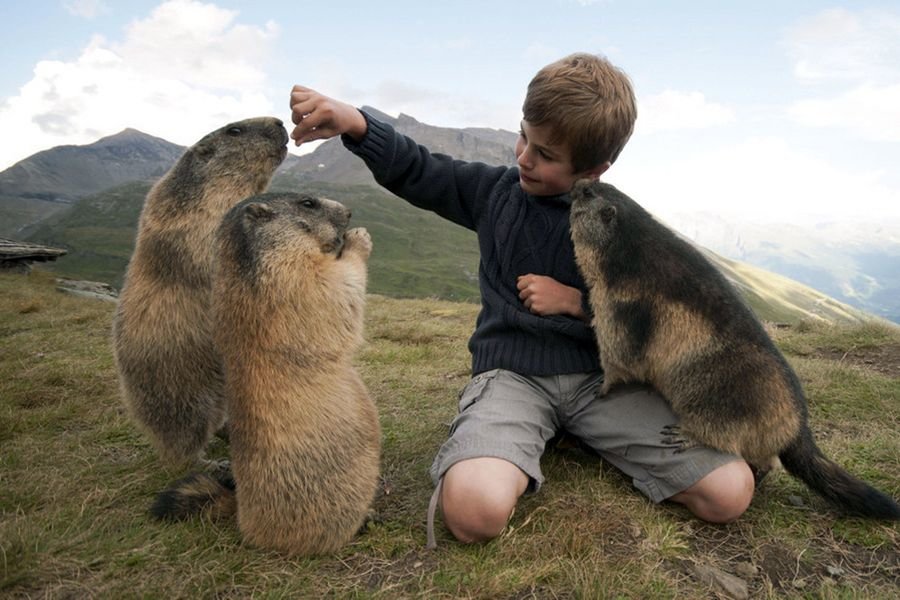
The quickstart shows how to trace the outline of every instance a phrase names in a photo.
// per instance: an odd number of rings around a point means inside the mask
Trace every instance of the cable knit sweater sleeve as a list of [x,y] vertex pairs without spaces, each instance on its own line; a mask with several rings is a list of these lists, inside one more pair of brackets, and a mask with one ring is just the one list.
[[477,233],[480,257],[478,273],[482,304],[475,331],[469,341],[473,374],[500,367],[530,376],[583,372],[598,368],[597,345],[589,325],[569,315],[540,316],[530,312],[519,297],[517,276],[532,273],[546,275],[565,285],[586,291],[586,285],[577,270],[568,224],[570,200],[567,194],[551,197],[531,197],[521,189],[517,169],[456,160],[446,155],[430,152],[392,127],[366,115],[368,129],[363,139],[357,142],[346,136],[342,140],[348,149],[363,159],[379,184],[414,205],[430,211]]
[[416,206],[433,212],[461,226],[474,230],[483,212],[483,200],[488,197],[489,191],[509,168],[492,166],[477,162],[460,161],[439,153],[434,153],[405,136],[397,135],[393,128],[375,119],[361,110],[366,119],[368,127],[366,136],[359,144],[347,136],[342,137],[343,144],[355,154],[363,159],[379,184]]

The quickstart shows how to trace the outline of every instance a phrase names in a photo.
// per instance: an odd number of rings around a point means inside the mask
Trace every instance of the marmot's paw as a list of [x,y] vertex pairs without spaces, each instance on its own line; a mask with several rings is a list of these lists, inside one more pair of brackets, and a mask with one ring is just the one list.
[[604,380],[604,382],[597,386],[594,392],[594,396],[595,400],[607,400],[607,395],[612,386],[610,380]]
[[664,427],[660,433],[663,436],[661,440],[664,445],[674,449],[674,453],[679,454],[691,448],[696,447],[701,445],[682,432],[681,428],[677,425],[669,425]]
[[762,482],[766,475],[770,472],[771,468],[769,467],[764,468],[755,466],[748,463],[755,480],[755,488],[759,488]]
[[[212,476],[221,483],[228,485],[224,482],[233,481],[233,475],[229,459],[200,459],[199,463],[202,471]],[[234,487],[232,482],[231,487]]]
[[345,243],[344,252],[349,250],[359,252],[367,257],[370,255],[373,246],[371,238],[368,232],[365,228],[359,227],[348,230],[345,234]]

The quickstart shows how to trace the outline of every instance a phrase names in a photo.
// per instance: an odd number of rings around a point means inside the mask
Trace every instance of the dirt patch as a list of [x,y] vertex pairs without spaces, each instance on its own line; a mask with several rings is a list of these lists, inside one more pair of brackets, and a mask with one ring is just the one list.
[[890,377],[900,377],[900,344],[887,344],[883,346],[854,348],[846,351],[831,349],[819,349],[812,356],[823,358],[872,370]]
[[900,553],[891,545],[866,548],[837,538],[828,530],[810,538],[805,548],[797,548],[777,539],[768,539],[752,545],[751,525],[739,522],[724,528],[701,524],[695,524],[691,542],[691,556],[683,559],[679,567],[683,572],[693,574],[695,564],[710,565],[746,581],[752,597],[771,589],[778,593],[794,594],[831,585],[845,586],[849,589],[888,588],[900,584]]

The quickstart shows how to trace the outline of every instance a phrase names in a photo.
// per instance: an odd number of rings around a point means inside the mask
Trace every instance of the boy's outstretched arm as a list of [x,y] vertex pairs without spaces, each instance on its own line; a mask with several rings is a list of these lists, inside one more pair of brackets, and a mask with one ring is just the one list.
[[330,138],[345,133],[358,142],[366,135],[367,123],[360,111],[351,105],[335,100],[303,86],[294,85],[290,97],[291,119],[295,126],[290,136],[297,146],[310,141]]

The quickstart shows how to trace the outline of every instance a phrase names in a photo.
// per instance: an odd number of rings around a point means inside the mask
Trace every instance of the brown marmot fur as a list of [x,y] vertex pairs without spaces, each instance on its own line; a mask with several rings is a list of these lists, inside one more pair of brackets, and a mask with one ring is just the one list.
[[[268,193],[243,201],[227,214],[217,235],[213,309],[216,344],[224,360],[228,406],[231,460],[236,492],[231,492],[228,480],[219,486],[207,475],[180,482],[159,496],[152,511],[158,518],[181,517],[204,508],[226,513],[236,498],[238,528],[250,544],[299,556],[334,551],[349,541],[365,520],[376,491],[380,457],[380,431],[377,410],[351,360],[362,342],[368,258],[372,247],[368,233],[362,228],[346,230],[351,212],[338,202],[294,193]],[[193,507],[189,496],[199,497]]]
[[823,455],[816,445],[808,425],[807,404],[798,378],[735,289],[702,254],[611,185],[582,179],[572,189],[571,230],[578,264],[587,284],[605,380],[600,393],[621,382],[640,382],[652,385],[668,400],[681,422],[663,432],[664,440],[682,447],[699,443],[741,456],[756,468],[767,469],[777,456],[788,471],[845,512],[875,518],[900,519],[900,508],[891,498],[856,479]]
[[224,214],[240,200],[263,191],[286,154],[288,135],[280,119],[264,117],[232,123],[212,132],[190,147],[148,193],[140,218],[135,248],[130,261],[113,324],[113,346],[124,402],[135,420],[149,435],[165,463],[181,466],[200,457],[212,434],[222,426],[226,418],[221,360],[213,345],[209,310],[214,234]]

